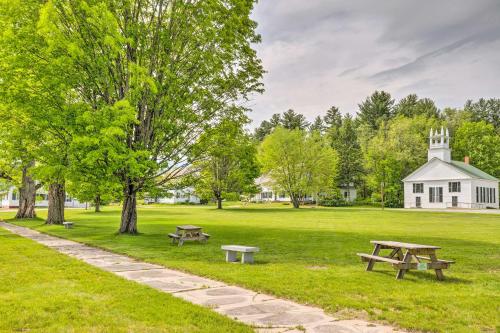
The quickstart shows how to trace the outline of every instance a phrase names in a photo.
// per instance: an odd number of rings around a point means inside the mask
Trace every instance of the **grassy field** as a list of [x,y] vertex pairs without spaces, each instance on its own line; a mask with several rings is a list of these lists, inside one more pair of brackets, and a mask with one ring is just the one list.
[[[139,210],[139,236],[116,236],[119,223],[119,208],[110,207],[97,214],[89,211],[67,210],[67,219],[76,222],[75,229],[67,230],[59,226],[45,226],[41,220],[19,223],[53,234],[106,248],[152,262],[214,278],[305,303],[317,305],[341,317],[360,317],[391,323],[407,329],[437,332],[495,332],[499,324],[500,288],[500,215],[421,212],[352,208],[306,208],[295,210],[283,205],[255,205],[244,207],[232,206],[218,212],[212,207],[190,206],[147,206]],[[374,239],[403,241],[442,246],[438,257],[457,261],[456,265],[445,271],[446,281],[438,282],[433,272],[411,272],[401,281],[395,281],[395,271],[389,265],[377,264],[374,272],[364,272],[364,266],[355,254],[373,250],[369,241]],[[202,226],[213,236],[206,245],[189,243],[181,247],[171,246],[166,236],[180,224],[193,224]],[[225,264],[221,244],[239,244],[259,246],[262,250],[256,257],[256,265],[244,265]],[[42,218],[46,212],[39,211]],[[12,213],[3,216],[10,217]]]
[[171,296],[120,278],[58,253],[34,242],[12,234],[0,228],[0,332],[142,332],[252,332],[251,328],[234,322],[211,311],[182,301]]

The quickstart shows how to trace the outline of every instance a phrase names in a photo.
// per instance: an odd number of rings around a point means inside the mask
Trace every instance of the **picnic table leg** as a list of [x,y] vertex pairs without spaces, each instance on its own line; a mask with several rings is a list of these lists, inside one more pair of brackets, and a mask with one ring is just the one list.
[[[436,272],[437,279],[441,281],[444,280],[444,275],[442,271],[442,269],[435,269],[435,274]],[[430,258],[432,263],[438,262],[437,258],[435,254],[436,253],[433,253],[429,255],[429,259]]]
[[[411,261],[412,255],[407,251],[404,256],[402,261],[405,263],[409,264]],[[407,270],[408,269],[399,269],[396,276],[396,279],[403,279],[404,275]]]
[[[372,271],[374,265],[376,261],[374,259],[370,259],[367,265],[366,271]],[[380,251],[381,247],[379,244],[376,244],[374,249],[372,253],[372,255],[377,256]]]
[[178,245],[179,247],[183,245],[184,241],[185,240],[181,237],[178,241]]

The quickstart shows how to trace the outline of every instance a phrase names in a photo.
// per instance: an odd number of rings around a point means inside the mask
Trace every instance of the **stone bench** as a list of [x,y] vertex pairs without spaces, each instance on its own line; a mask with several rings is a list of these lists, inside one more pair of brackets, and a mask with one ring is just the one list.
[[73,224],[74,226],[73,222],[63,222],[63,224],[66,229],[70,229],[73,228]]
[[253,256],[254,253],[259,252],[259,248],[255,247],[236,245],[224,245],[220,248],[226,252],[226,262],[238,262],[237,256],[237,252],[241,253],[241,263],[254,263]]

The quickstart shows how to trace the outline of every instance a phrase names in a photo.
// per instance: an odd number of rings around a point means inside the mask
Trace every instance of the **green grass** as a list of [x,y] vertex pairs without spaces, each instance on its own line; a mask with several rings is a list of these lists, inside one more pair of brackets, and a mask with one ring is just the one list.
[[[407,329],[441,332],[494,332],[499,325],[500,279],[500,215],[419,212],[350,208],[323,208],[295,210],[283,205],[253,205],[245,208],[233,207],[218,211],[211,207],[176,206],[144,207],[139,210],[139,236],[118,236],[119,208],[109,207],[102,213],[68,210],[67,219],[76,222],[75,229],[66,230],[60,226],[44,226],[42,221],[18,222],[42,231],[102,247],[149,261],[225,281],[301,302],[320,306],[328,312],[347,317],[362,317],[394,324]],[[374,272],[364,272],[364,266],[355,254],[373,250],[369,241],[374,239],[403,241],[441,246],[437,256],[444,259],[456,260],[456,265],[445,271],[446,281],[438,282],[433,272],[411,272],[401,281],[395,281],[395,272],[389,265],[377,264]],[[171,246],[166,236],[180,224],[196,224],[204,227],[212,236],[207,245],[188,243],[182,247]],[[262,251],[256,255],[256,265],[236,265],[224,263],[221,244],[239,244],[259,246]]]
[[33,332],[211,332],[252,332],[251,328],[230,320],[211,311],[188,303],[169,295],[121,278],[65,256],[32,241],[12,234],[0,228],[0,332],[28,331]]

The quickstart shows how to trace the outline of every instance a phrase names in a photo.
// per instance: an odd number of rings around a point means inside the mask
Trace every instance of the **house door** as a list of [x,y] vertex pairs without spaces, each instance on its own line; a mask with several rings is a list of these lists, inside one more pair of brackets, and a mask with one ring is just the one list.
[[458,197],[456,196],[452,196],[452,207],[458,207]]
[[417,208],[421,208],[421,197],[416,197],[416,206]]

